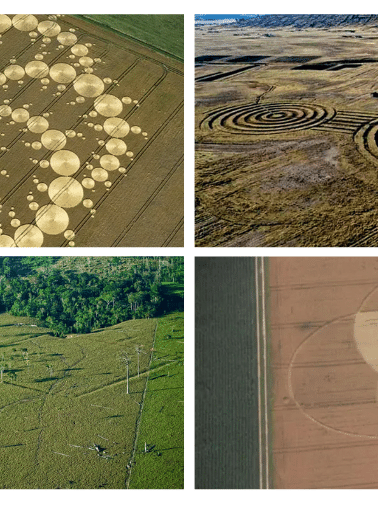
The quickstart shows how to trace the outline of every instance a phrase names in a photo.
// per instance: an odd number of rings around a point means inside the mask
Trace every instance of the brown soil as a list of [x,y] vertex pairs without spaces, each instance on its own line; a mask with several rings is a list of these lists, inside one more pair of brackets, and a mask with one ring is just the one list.
[[377,335],[378,321],[376,314],[378,310],[378,260],[374,258],[270,258],[270,361],[273,380],[273,446],[274,488],[378,488],[376,469],[378,462],[378,401],[377,397],[378,375],[375,365],[378,345]]

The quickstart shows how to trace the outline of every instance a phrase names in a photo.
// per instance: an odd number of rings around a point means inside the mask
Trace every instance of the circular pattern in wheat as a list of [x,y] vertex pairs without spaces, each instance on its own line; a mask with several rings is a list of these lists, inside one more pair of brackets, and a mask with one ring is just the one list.
[[234,107],[223,108],[213,112],[201,123],[201,128],[208,130],[222,130],[229,133],[236,134],[245,134],[264,135],[289,132],[289,131],[308,129],[320,125],[332,118],[335,112],[332,110],[319,105],[313,104],[268,103],[270,104],[250,104]]
[[363,155],[369,159],[374,163],[377,163],[378,159],[378,120],[374,120],[361,126],[361,128],[354,134],[354,139],[360,151]]

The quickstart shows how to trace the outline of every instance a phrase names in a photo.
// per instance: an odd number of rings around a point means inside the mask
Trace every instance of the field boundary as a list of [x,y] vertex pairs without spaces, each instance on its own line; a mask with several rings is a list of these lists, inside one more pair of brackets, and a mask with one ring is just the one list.
[[256,319],[257,341],[258,379],[258,411],[259,445],[259,459],[260,489],[269,489],[270,487],[269,424],[268,375],[268,361],[267,340],[266,317],[266,277],[264,259],[255,257],[255,278],[256,300]]
[[158,322],[156,322],[153,340],[152,345],[152,349],[149,362],[147,376],[145,386],[143,393],[142,398],[140,405],[140,409],[138,417],[136,423],[134,442],[132,453],[127,467],[128,473],[125,481],[126,489],[129,489],[130,481],[137,447],[141,421],[147,389],[151,368],[157,331],[158,326]]

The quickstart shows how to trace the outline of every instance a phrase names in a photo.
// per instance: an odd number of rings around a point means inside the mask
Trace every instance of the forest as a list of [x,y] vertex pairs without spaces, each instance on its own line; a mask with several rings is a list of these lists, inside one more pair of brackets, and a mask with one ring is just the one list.
[[49,328],[55,336],[64,337],[69,333],[86,333],[132,319],[152,318],[167,314],[175,310],[183,310],[184,259],[181,257],[4,257],[0,261],[0,311],[9,312],[15,316],[28,316],[36,318],[40,324]]

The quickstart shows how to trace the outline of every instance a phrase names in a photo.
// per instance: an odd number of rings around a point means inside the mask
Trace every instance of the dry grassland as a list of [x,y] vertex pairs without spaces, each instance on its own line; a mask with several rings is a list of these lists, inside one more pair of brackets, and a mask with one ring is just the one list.
[[377,84],[378,70],[377,50],[378,28],[372,25],[321,29],[259,28],[230,26],[223,27],[196,27],[196,240],[197,246],[374,246],[377,242],[376,220],[378,216],[376,207],[378,152],[376,141],[378,118]]

